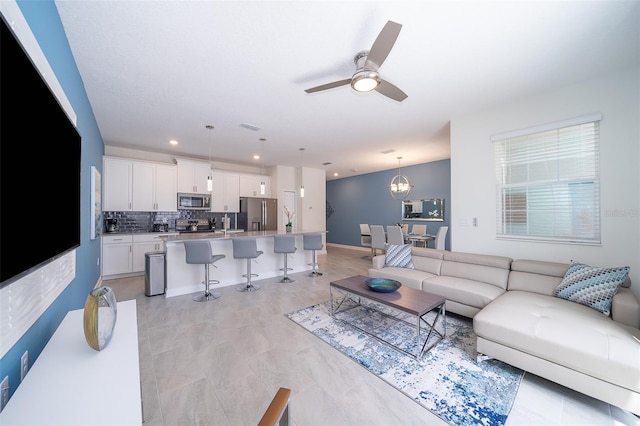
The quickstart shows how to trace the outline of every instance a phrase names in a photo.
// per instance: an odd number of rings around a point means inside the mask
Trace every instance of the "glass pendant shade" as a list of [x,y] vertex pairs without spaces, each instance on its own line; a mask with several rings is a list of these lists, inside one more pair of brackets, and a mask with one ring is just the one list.
[[301,185],[300,186],[300,197],[304,199],[305,193],[305,191],[303,181],[303,177],[304,171],[303,173],[304,161],[304,152],[305,148],[299,148],[299,149],[301,153],[300,176]]
[[[209,136],[208,144],[209,154],[209,168],[212,169],[211,162],[211,132],[214,128],[215,127],[211,125],[207,125],[204,127],[208,130]],[[207,191],[212,193],[213,189],[213,179],[211,174],[207,178]]]

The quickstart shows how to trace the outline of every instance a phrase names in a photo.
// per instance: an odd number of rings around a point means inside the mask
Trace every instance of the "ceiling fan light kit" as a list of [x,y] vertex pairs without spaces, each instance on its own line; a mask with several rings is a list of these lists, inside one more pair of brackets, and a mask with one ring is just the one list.
[[356,66],[356,71],[351,78],[328,83],[305,90],[306,93],[312,93],[350,84],[353,89],[359,92],[368,92],[374,90],[383,95],[396,101],[400,102],[407,98],[407,95],[399,88],[381,78],[378,71],[389,54],[403,26],[392,21],[388,21],[379,34],[372,46],[370,50],[364,50],[357,53],[354,58],[354,62]]
[[364,70],[355,73],[351,81],[351,85],[353,89],[359,92],[368,92],[375,89],[380,83],[380,79],[378,73],[374,71]]

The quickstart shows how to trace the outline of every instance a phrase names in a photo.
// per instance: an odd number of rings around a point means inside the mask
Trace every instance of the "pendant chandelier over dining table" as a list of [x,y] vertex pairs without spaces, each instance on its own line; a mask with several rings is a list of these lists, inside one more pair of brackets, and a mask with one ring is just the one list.
[[393,199],[401,200],[406,199],[414,185],[411,183],[406,175],[401,174],[400,167],[400,161],[403,157],[397,157],[398,161],[398,174],[393,177],[388,188]]

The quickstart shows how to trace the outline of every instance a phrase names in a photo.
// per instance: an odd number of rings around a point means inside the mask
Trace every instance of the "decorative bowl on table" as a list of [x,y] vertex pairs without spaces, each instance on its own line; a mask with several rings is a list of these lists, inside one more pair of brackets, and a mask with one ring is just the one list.
[[365,280],[365,284],[373,291],[385,293],[393,292],[400,288],[402,284],[398,281],[390,279],[382,278],[369,278]]

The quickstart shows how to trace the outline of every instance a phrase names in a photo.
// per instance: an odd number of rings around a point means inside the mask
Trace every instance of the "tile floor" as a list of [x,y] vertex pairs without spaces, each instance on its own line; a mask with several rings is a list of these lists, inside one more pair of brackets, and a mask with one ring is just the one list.
[[[217,300],[201,303],[192,301],[191,295],[168,298],[161,296],[144,296],[144,277],[109,280],[102,283],[113,288],[119,301],[137,299],[138,314],[139,353],[145,426],[202,425],[256,425],[279,387],[292,388],[290,404],[290,425],[447,425],[442,420],[285,317],[284,313],[328,300],[329,281],[357,274],[366,275],[371,261],[362,257],[367,253],[361,250],[328,246],[327,254],[317,256],[322,277],[310,278],[303,273],[289,274],[297,281],[286,284],[278,283],[276,279],[255,280],[263,289],[250,293],[237,292],[234,286],[214,288],[223,295]],[[533,375],[526,373],[506,425],[640,425],[640,420],[636,416]]]

